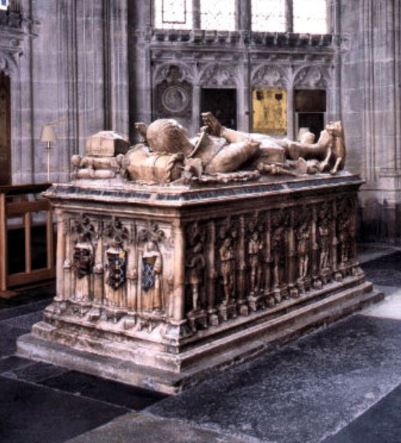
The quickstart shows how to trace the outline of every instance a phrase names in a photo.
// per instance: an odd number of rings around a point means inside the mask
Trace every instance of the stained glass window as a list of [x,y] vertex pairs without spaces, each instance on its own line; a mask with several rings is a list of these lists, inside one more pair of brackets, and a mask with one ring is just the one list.
[[201,28],[207,30],[222,30],[233,31],[236,27],[236,0],[200,0]]
[[0,10],[7,10],[9,6],[10,0],[0,0]]
[[293,24],[294,32],[299,33],[322,34],[327,33],[327,9],[326,0],[293,0]]
[[162,29],[192,29],[193,25],[192,12],[192,0],[155,0],[154,5],[155,17],[154,24],[155,28]]
[[286,30],[285,1],[286,0],[252,0],[252,30],[258,32],[285,32]]

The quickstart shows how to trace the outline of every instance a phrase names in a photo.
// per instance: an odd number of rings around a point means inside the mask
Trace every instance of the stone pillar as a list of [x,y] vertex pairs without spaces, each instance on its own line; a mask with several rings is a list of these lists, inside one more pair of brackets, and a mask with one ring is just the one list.
[[[62,210],[58,209],[55,212],[56,217],[57,227],[56,264],[56,269],[62,270],[66,252],[66,240],[65,223],[63,218],[63,214]],[[57,272],[56,279],[56,301],[62,301],[64,292],[64,276],[63,272]]]
[[200,9],[200,0],[192,0],[193,21],[193,29],[199,29],[201,28]]
[[297,136],[297,134],[295,134],[295,125],[294,118],[295,114],[294,105],[294,90],[293,85],[289,85],[287,91],[287,137],[291,140],[295,140]]
[[173,319],[172,319],[174,323],[179,324],[185,319],[185,236],[182,224],[178,219],[173,225],[174,239],[174,281],[173,302],[174,306]]
[[151,56],[149,48],[152,22],[151,19],[151,6],[153,2],[145,2],[141,0],[135,0],[128,3],[129,31],[129,90],[130,88],[129,98],[130,122],[129,122],[131,138],[134,138],[133,123],[132,118],[134,117],[136,121],[141,121],[149,124],[152,119],[152,104],[151,99],[152,95],[151,66]]

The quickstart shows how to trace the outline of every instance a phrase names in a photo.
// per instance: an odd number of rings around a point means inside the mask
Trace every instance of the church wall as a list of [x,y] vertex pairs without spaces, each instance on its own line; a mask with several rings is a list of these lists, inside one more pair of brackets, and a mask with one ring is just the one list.
[[16,50],[0,51],[0,56],[7,57],[11,60],[5,69],[11,78],[12,112],[12,184],[47,181],[47,163],[45,145],[39,140],[43,124],[53,123],[57,139],[51,154],[51,181],[66,181],[69,177],[71,154],[83,152],[84,142],[88,136],[102,129],[114,129],[128,135],[128,71],[127,48],[127,0],[22,0],[14,2],[13,8],[17,9],[22,23],[18,30],[23,30],[23,37]]
[[351,2],[343,0],[339,3],[341,22],[341,31],[343,40],[341,57],[342,67],[342,117],[344,122],[348,152],[348,165],[350,169],[360,172],[366,181],[361,194],[362,233],[364,238],[374,240],[381,239],[399,242],[401,235],[400,201],[401,197],[401,83],[400,50],[401,34],[400,30],[401,10],[401,0],[358,0]]

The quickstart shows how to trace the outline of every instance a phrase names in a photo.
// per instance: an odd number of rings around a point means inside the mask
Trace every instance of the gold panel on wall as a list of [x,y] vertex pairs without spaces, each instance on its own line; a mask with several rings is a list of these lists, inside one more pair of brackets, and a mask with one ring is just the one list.
[[287,91],[282,88],[257,88],[252,91],[253,128],[253,132],[258,132],[273,135],[287,135]]

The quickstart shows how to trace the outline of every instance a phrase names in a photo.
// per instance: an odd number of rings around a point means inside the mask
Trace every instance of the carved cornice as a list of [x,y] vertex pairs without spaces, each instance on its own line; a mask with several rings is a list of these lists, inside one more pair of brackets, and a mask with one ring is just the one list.
[[340,37],[329,34],[307,34],[285,33],[235,31],[178,30],[171,29],[165,30],[161,30],[153,29],[146,32],[146,38],[141,31],[141,38],[150,41],[154,44],[174,43],[179,44],[188,44],[198,46],[215,46],[228,45],[252,48],[275,48],[300,49],[304,48],[310,50],[332,49],[339,44]]

